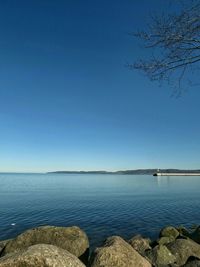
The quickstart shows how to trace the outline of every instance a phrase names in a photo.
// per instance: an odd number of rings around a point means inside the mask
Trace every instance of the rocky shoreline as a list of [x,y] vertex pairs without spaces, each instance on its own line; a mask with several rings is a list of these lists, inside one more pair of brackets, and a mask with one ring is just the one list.
[[69,227],[42,226],[25,231],[13,239],[0,241],[0,267],[90,267],[149,267],[153,266],[158,267],[177,267],[181,266],[188,267],[200,267],[200,226],[192,231],[188,231],[185,227],[174,227],[170,226],[163,228],[160,232],[158,239],[153,241],[147,238],[137,235],[126,241],[118,236],[108,237],[102,246],[89,253],[89,241],[86,233],[77,226]]

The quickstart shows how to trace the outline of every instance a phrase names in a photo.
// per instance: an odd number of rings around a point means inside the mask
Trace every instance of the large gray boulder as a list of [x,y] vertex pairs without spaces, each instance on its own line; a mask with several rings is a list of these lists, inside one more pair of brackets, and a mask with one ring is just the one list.
[[47,226],[44,226],[32,229],[31,229],[24,232],[15,238],[8,242],[2,252],[1,257],[9,253],[18,252],[29,247],[30,246],[38,244],[50,244],[59,247],[68,251],[74,255],[80,258],[80,257],[84,258],[84,255],[87,254],[89,247],[89,243],[87,235],[79,228],[75,226],[71,227],[65,227]]
[[147,238],[143,238],[141,235],[137,235],[133,237],[132,237],[128,242],[139,254],[144,255],[144,253],[146,250],[150,250],[151,248],[150,244],[151,240]]
[[157,266],[158,267],[163,266],[167,266],[175,263],[176,259],[176,258],[169,250],[165,245],[159,245],[155,247],[150,251],[148,251],[147,250],[146,255],[149,259],[153,266]]
[[200,259],[200,245],[191,240],[187,239],[176,239],[176,240],[166,245],[167,247],[176,258],[176,264],[179,266],[185,265],[189,258],[193,257],[199,259]]
[[131,246],[131,245],[124,241],[121,237],[117,236],[113,236],[113,237],[108,238],[105,242],[104,246],[96,249],[93,254],[92,257],[91,263],[91,267],[151,267],[151,264],[134,249]]
[[52,245],[40,244],[36,245],[34,245],[27,248],[20,252],[17,252],[9,254],[1,258],[0,259],[0,267],[85,267],[85,266],[78,258],[67,251]]

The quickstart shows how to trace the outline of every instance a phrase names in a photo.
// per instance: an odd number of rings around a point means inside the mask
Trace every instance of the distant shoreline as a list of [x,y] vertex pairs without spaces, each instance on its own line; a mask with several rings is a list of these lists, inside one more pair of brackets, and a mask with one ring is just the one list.
[[181,175],[191,175],[195,176],[196,175],[200,175],[200,170],[189,170],[171,169],[159,169],[159,171],[158,173],[158,169],[138,169],[134,170],[129,170],[111,171],[59,171],[47,172],[47,174],[106,174],[125,175],[153,175],[158,176],[155,174],[164,175]]
[[93,174],[100,175],[145,175],[164,176],[200,176],[200,169],[192,170],[172,169],[135,169],[133,170],[128,170],[110,171],[106,171],[102,170],[98,171],[60,171],[40,172],[0,172],[0,174],[18,174],[25,175],[30,174],[28,175],[44,174],[42,175],[51,174],[72,174],[95,175]]

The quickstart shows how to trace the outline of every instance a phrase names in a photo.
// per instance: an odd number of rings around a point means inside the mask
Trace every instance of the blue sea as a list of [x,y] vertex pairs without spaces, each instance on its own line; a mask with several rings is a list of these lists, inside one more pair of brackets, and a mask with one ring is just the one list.
[[76,225],[85,230],[89,237],[90,241],[92,247],[101,245],[101,242],[107,237],[113,235],[119,235],[126,239],[130,238],[136,234],[141,234],[152,238],[156,238],[161,228],[166,225],[182,225],[189,227],[195,224],[200,224],[200,177],[157,177],[141,175],[102,175],[84,174],[80,175],[76,174],[0,174],[0,240],[13,237],[25,230],[34,227],[44,225],[48,225],[69,226]]

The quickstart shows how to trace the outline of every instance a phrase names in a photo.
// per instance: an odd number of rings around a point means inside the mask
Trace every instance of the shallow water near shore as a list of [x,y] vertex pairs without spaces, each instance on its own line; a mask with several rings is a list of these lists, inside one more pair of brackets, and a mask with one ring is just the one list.
[[144,175],[100,175],[86,174],[82,175],[74,174],[0,174],[0,240],[13,237],[25,230],[34,227],[42,225],[47,225],[69,226],[76,225],[85,230],[89,237],[90,241],[92,247],[100,245],[105,238],[112,235],[119,235],[125,238],[129,238],[138,233],[152,238],[156,238],[161,227],[168,225],[182,225],[189,227],[195,224],[200,224],[200,177],[156,177]]

